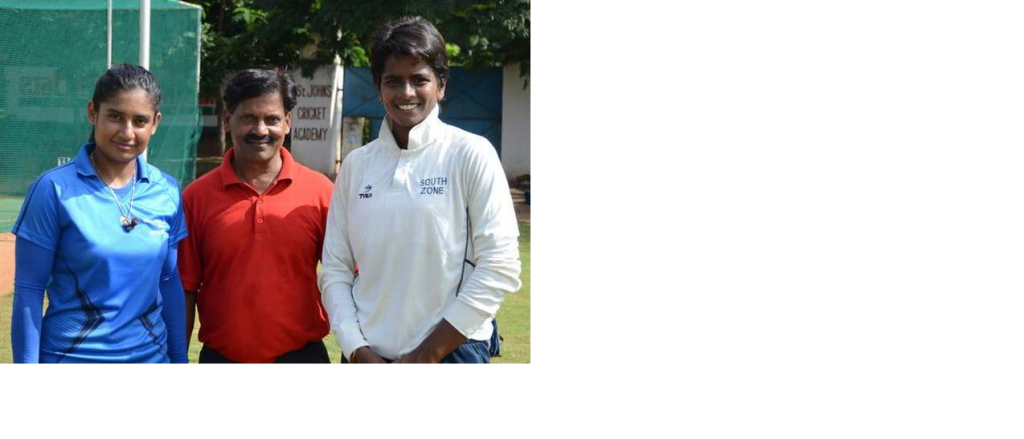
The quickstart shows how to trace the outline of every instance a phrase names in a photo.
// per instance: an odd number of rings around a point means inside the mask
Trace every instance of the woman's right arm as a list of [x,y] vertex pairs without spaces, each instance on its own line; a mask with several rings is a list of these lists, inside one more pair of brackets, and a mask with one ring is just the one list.
[[18,217],[11,231],[17,236],[15,252],[15,292],[11,331],[14,363],[38,363],[44,291],[51,276],[61,233],[62,212],[58,187],[50,178],[50,174],[45,173],[30,186]]
[[39,347],[44,291],[50,278],[55,257],[55,251],[38,245],[26,239],[19,237],[16,241],[16,257],[15,290],[12,318],[11,334],[14,363],[39,363]]
[[[351,171],[351,160],[344,161],[334,187],[327,217],[326,230],[321,258],[321,269],[318,275],[318,285],[322,294],[322,301],[329,318],[330,326],[336,337],[336,341],[351,362],[354,351],[362,347],[369,345],[363,336],[356,314],[355,302],[351,292],[354,283],[356,262],[353,256],[348,236],[348,226],[346,218],[348,178]],[[372,357],[367,355],[360,358],[365,359]]]

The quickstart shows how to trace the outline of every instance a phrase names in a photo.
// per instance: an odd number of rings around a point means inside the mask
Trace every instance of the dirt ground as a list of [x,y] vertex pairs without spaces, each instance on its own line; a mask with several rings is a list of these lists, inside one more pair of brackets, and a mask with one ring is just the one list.
[[[0,233],[0,296],[7,295],[13,291],[14,276],[14,260],[15,236],[8,232]],[[513,188],[512,192],[517,219],[520,221],[530,222],[530,206],[525,204],[525,198],[522,192]]]
[[3,296],[13,291],[14,275],[14,260],[15,236],[8,232],[0,233],[0,296]]

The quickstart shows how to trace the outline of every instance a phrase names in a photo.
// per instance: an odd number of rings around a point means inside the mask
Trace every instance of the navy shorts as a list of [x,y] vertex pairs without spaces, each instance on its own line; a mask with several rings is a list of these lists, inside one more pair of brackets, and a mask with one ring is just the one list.
[[[441,360],[440,363],[490,363],[490,342],[487,340],[468,340],[458,347],[448,355]],[[342,354],[341,361],[342,365],[348,363],[346,356]],[[385,359],[389,363],[393,361]]]

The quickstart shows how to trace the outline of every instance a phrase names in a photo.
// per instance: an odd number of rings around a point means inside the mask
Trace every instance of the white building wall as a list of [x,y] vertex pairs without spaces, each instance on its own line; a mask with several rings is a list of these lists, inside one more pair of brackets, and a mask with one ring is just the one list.
[[501,139],[501,161],[507,177],[511,179],[521,175],[530,173],[530,87],[524,88],[524,78],[520,77],[519,64],[504,66],[504,73]]

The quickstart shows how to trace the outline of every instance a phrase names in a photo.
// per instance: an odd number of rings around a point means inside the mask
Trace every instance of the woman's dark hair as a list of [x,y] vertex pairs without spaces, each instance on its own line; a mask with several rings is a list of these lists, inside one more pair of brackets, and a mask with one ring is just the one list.
[[249,69],[240,71],[229,79],[224,87],[223,98],[229,112],[233,112],[242,101],[276,92],[282,97],[283,105],[286,114],[296,106],[296,86],[291,76],[277,68],[271,69]]
[[400,56],[412,56],[422,59],[430,66],[438,80],[440,85],[446,84],[449,76],[449,70],[444,39],[438,31],[428,20],[418,17],[403,17],[389,21],[377,29],[371,41],[371,72],[375,85],[379,89],[386,61],[393,55]]
[[147,70],[141,66],[130,64],[119,64],[111,67],[97,80],[92,98],[93,107],[98,112],[101,103],[108,101],[120,93],[140,89],[144,90],[150,98],[155,114],[159,109],[161,101],[161,91],[155,77]]
[[[146,69],[140,66],[131,64],[119,64],[111,67],[97,80],[92,98],[93,109],[98,113],[100,109],[100,104],[109,100],[121,93],[140,89],[146,92],[153,106],[154,114],[158,112],[161,101],[161,91],[155,77]],[[88,141],[95,142],[95,129],[93,128]]]

